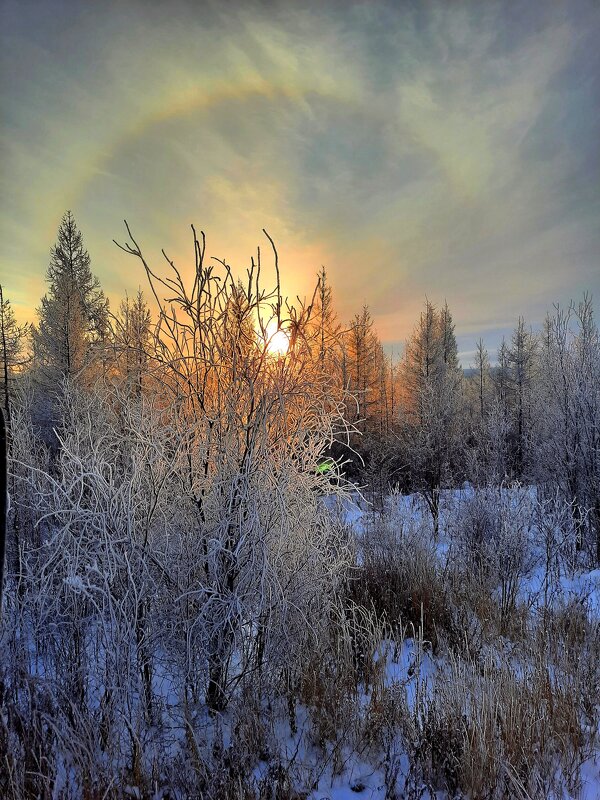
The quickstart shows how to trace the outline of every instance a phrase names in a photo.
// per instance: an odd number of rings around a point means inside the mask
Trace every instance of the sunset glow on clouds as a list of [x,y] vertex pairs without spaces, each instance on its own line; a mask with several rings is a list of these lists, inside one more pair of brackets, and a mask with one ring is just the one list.
[[193,262],[189,223],[207,232],[208,252],[243,269],[258,245],[268,245],[261,232],[265,227],[278,245],[287,292],[307,294],[322,263],[328,269],[339,314],[349,317],[368,302],[384,342],[400,344],[408,334],[426,294],[434,303],[449,300],[464,354],[481,334],[492,349],[521,313],[535,325],[554,301],[565,302],[587,290],[600,295],[600,55],[600,7],[595,2],[289,4],[114,2],[17,2],[1,2],[1,182],[0,277],[21,319],[30,318],[43,290],[48,256],[62,212],[71,207],[83,232],[95,269],[112,301],[144,281],[136,266],[111,241],[124,239],[124,217],[155,266],[163,246],[182,268]]

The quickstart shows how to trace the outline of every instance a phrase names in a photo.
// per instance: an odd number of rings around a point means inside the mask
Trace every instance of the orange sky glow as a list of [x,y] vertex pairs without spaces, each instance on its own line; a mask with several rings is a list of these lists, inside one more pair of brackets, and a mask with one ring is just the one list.
[[207,254],[224,259],[242,274],[260,245],[267,274],[272,253],[261,229],[266,228],[279,250],[285,295],[311,295],[319,268],[326,266],[340,319],[345,323],[367,303],[386,348],[400,350],[426,297],[453,310],[463,364],[468,364],[477,337],[484,336],[491,353],[521,314],[537,326],[553,303],[578,299],[585,290],[599,295],[600,129],[600,7],[591,0],[566,2],[398,3],[374,1],[343,4],[145,2],[139,0],[86,4],[65,0],[4,0],[0,5],[1,186],[0,233],[0,278],[20,320],[33,320],[60,217],[70,207],[82,231],[93,266],[115,310],[127,290],[130,295],[146,282],[141,266],[112,243],[126,240],[125,218],[154,268],[161,269],[163,247],[185,275],[194,264],[190,222],[207,234]]

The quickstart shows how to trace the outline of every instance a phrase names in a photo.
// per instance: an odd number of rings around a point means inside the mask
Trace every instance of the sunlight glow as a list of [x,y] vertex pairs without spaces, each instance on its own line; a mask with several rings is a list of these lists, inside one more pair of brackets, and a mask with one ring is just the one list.
[[283,356],[287,354],[290,342],[288,334],[283,330],[278,327],[276,318],[267,323],[266,332],[266,343],[268,352],[272,355]]

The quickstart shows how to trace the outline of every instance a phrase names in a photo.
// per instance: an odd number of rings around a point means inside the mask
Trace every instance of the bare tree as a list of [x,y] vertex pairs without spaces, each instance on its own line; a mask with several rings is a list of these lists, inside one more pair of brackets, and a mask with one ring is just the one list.
[[[339,408],[333,407],[315,368],[308,335],[314,302],[291,307],[281,294],[277,251],[273,249],[277,280],[274,290],[266,291],[260,285],[261,255],[253,259],[243,282],[236,280],[226,262],[206,263],[204,235],[193,238],[195,269],[191,286],[186,286],[176,265],[165,255],[171,273],[163,279],[150,267],[128,227],[130,242],[121,248],[142,261],[159,313],[153,356],[164,402],[184,445],[177,469],[181,488],[196,510],[197,557],[190,565],[188,583],[182,594],[194,609],[193,636],[207,656],[206,702],[213,713],[225,708],[231,689],[247,670],[262,670],[265,663],[291,656],[304,636],[311,631],[304,626],[320,602],[327,606],[324,587],[333,585],[342,558],[331,558],[335,537],[318,514],[318,492],[330,491],[329,480],[317,470],[318,462],[342,421]],[[242,654],[240,672],[232,677],[231,666],[234,653]],[[288,350],[272,345],[285,336]],[[254,631],[250,647],[246,632]],[[288,643],[281,651],[281,635]]]
[[7,426],[5,416],[3,411],[0,407],[0,618],[1,620],[4,591],[4,577],[6,554],[7,530],[7,510],[8,488],[8,457]]
[[314,328],[318,354],[318,363],[322,374],[335,384],[340,381],[342,328],[337,319],[333,303],[332,289],[324,266],[318,273],[318,286],[311,323]]
[[542,487],[546,486],[551,493],[557,486],[573,515],[579,549],[583,546],[586,528],[590,528],[595,541],[596,557],[600,563],[600,391],[600,342],[590,297],[585,297],[581,303],[566,310],[557,307],[553,316],[548,318],[545,326],[538,384],[539,411],[537,415],[536,438],[539,456],[537,460],[535,474]]

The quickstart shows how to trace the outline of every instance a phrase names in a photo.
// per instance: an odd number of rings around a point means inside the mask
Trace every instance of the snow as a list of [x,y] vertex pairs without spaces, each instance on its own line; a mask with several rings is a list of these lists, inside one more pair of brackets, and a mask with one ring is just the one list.
[[[517,591],[518,602],[526,604],[534,613],[542,610],[545,602],[553,608],[560,608],[569,603],[580,603],[590,621],[600,621],[600,569],[587,567],[585,563],[563,564],[548,577],[546,573],[545,556],[540,532],[533,522],[527,538],[532,552],[529,565],[524,568]],[[408,707],[413,710],[418,697],[427,697],[436,676],[443,677],[445,666],[443,658],[424,651],[422,644],[409,637],[400,646],[390,641],[382,642],[378,657],[386,660],[385,681],[388,686],[395,685],[405,691]],[[323,782],[309,796],[310,800],[347,800],[358,797],[385,798],[382,771],[368,766],[358,759],[349,763],[343,774],[331,779],[327,787]],[[387,513],[398,531],[408,528],[423,530],[425,536],[430,525],[429,512],[420,497],[394,494],[388,500]],[[434,553],[441,566],[445,566],[452,555],[452,543],[448,528],[452,516],[461,505],[474,496],[474,488],[467,486],[460,490],[442,493],[440,533],[434,544]],[[337,511],[360,542],[369,526],[377,523],[377,518],[359,496]],[[577,797],[581,800],[598,800],[600,796],[600,750],[596,744],[594,754],[580,766],[581,790]],[[500,490],[504,500],[519,510],[523,503],[531,508],[536,501],[535,487],[519,487],[515,490],[508,488]],[[407,769],[407,755],[400,754],[399,788]],[[600,738],[600,725],[596,731],[588,730],[588,734],[597,742]],[[522,674],[523,668],[517,659],[515,669]],[[429,793],[423,788],[423,798],[430,798]]]
[[[286,723],[279,722],[276,733],[283,758],[296,759],[299,776],[318,774],[317,785],[307,794],[307,800],[349,800],[353,798],[386,800],[385,753],[371,753],[366,758],[347,747],[339,760],[342,765],[334,775],[331,762],[323,770],[317,767],[323,763],[324,753],[311,742],[309,710],[297,705],[298,731],[292,736]],[[600,568],[586,568],[583,563],[564,565],[547,580],[543,550],[539,543],[536,528],[531,529],[532,554],[531,566],[524,570],[518,589],[518,599],[535,613],[541,610],[545,602],[557,608],[569,602],[579,602],[590,620],[600,620]],[[400,642],[387,638],[382,641],[375,656],[377,662],[383,662],[383,685],[401,696],[411,714],[430,697],[435,681],[443,681],[449,667],[444,655],[434,652],[416,633]],[[443,568],[454,555],[450,525],[454,514],[466,500],[473,497],[473,489],[467,487],[459,491],[444,493],[442,497],[442,522],[438,538],[432,539],[428,509],[418,497],[395,494],[390,497],[387,512],[392,525],[399,531],[420,531],[433,543],[432,552]],[[152,685],[164,724],[171,729],[170,741],[149,738],[142,744],[149,749],[163,746],[174,757],[185,734],[178,686],[182,685],[182,677],[173,673],[173,663],[154,654]],[[323,498],[323,504],[356,538],[359,545],[363,536],[377,522],[361,495],[357,493],[340,501],[329,497]],[[598,800],[600,796],[600,751],[597,746],[593,754],[580,768],[581,787],[580,800]],[[399,742],[393,742],[391,751],[397,767],[397,785],[399,798],[409,769],[408,756]],[[80,575],[72,574],[63,579],[65,586],[77,593],[85,593],[90,587]],[[196,713],[193,724],[209,742],[211,723],[207,716]],[[55,787],[74,783],[69,764],[61,763]],[[269,763],[260,761],[252,772],[258,784],[268,773]],[[357,706],[367,712],[371,692],[362,688],[357,699]],[[32,653],[33,675],[44,676],[43,659]],[[232,740],[226,716],[221,721],[224,747],[229,747]],[[137,786],[126,786],[122,790],[125,797],[141,797]],[[534,497],[532,490],[525,488],[515,502]],[[516,674],[526,674],[525,665],[515,657]],[[600,730],[587,732],[596,742],[600,740]],[[434,800],[426,789],[422,787],[423,800]],[[104,691],[100,685],[92,695],[97,699]],[[94,658],[101,660],[104,654],[96,653]],[[437,800],[448,800],[438,793]]]

